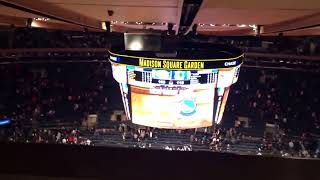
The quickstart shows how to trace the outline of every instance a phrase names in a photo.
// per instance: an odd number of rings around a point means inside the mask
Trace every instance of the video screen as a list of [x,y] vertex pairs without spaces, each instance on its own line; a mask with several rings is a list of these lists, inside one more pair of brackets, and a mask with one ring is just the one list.
[[125,44],[125,48],[126,50],[139,51],[160,51],[161,47],[161,38],[160,34],[133,33],[125,33],[124,36]]
[[171,129],[185,129],[207,127],[221,123],[231,85],[237,81],[239,74],[240,67],[216,69],[192,70],[174,70],[147,68],[130,65],[122,65],[114,63],[113,66],[113,76],[119,82],[125,111],[128,119],[135,124],[151,127]]
[[152,77],[153,79],[168,80],[190,80],[190,71],[180,71],[164,70],[153,70],[152,73]]
[[177,129],[196,128],[212,126],[213,120],[214,85],[210,88],[189,88],[177,87],[173,88],[167,87],[155,87],[151,88],[131,86],[131,96],[132,118],[132,122],[136,124],[153,127],[164,128]]

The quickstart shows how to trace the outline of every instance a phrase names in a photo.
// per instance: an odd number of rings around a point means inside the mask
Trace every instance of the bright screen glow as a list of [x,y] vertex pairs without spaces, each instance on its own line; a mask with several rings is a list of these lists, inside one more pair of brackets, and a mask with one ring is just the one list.
[[135,51],[140,50],[142,49],[142,45],[140,41],[135,41],[130,44],[130,49],[133,50],[137,50]]
[[132,123],[148,126],[162,128],[167,128],[180,129],[212,126],[213,109],[214,91],[214,87],[210,88],[192,88],[183,90],[179,89],[172,90],[166,89],[152,89],[133,86],[131,89]]

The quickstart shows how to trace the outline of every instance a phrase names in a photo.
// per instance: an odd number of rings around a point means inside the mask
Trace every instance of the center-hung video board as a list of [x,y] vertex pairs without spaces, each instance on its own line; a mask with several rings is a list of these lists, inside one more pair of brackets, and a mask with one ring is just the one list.
[[182,129],[206,127],[211,126],[215,123],[218,124],[221,122],[230,86],[237,81],[240,69],[243,59],[243,55],[234,58],[222,59],[180,59],[152,58],[137,56],[122,55],[110,52],[110,61],[112,65],[113,76],[120,85],[124,107],[129,120],[136,124],[152,127],[174,129]]

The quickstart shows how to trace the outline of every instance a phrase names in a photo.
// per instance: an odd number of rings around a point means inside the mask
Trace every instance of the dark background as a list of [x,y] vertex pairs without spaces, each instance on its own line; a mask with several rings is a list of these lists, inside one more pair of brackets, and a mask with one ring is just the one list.
[[291,179],[289,180],[302,179],[311,180],[320,178],[319,173],[320,161],[316,160],[303,160],[256,156],[243,156],[230,154],[207,152],[184,152],[155,150],[133,149],[68,145],[30,144],[0,144],[0,153],[1,157],[0,170],[0,177],[8,177],[8,174],[36,176],[62,177],[105,179],[192,179],[266,179],[270,180],[281,179]]

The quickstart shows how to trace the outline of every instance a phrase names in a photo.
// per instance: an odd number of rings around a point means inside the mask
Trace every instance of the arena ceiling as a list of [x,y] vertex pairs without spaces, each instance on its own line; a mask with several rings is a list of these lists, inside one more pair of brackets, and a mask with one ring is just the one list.
[[187,29],[188,33],[194,24],[199,25],[197,29],[199,33],[215,35],[251,35],[260,30],[261,34],[277,34],[280,32],[290,35],[320,35],[320,1],[310,0],[270,0],[266,1],[250,0],[152,0],[47,0],[0,0],[0,24],[13,24],[17,26],[25,26],[26,19],[31,18],[35,20],[32,26],[57,29],[83,29],[84,26],[93,30],[101,30],[103,22],[111,21],[113,31],[127,31],[131,29],[157,29],[166,30],[168,22],[174,24],[173,29],[177,31],[184,25]]

